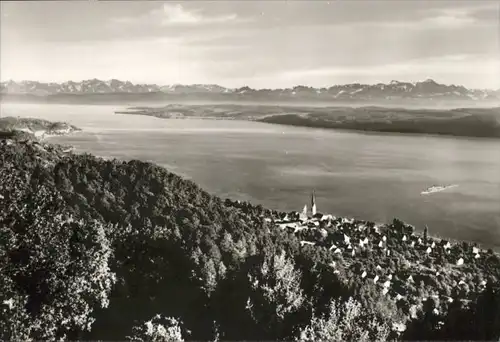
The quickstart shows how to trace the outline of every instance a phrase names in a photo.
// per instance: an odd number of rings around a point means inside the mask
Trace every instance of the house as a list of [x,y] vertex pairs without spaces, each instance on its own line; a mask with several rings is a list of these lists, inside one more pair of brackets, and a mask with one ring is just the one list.
[[391,282],[388,280],[384,282],[383,285],[385,288],[391,287],[390,286]]
[[314,246],[315,244],[315,242],[306,241],[302,240],[301,242],[300,240],[300,245],[303,246],[307,244],[307,245],[311,245]]
[[300,220],[300,216],[301,216],[299,212],[293,211],[295,212],[290,213],[290,220],[294,221],[298,221]]
[[366,225],[362,224],[359,224],[356,228],[356,230],[361,232],[362,231],[366,230],[367,226],[366,228]]
[[313,215],[313,219],[318,220],[322,220],[323,217],[327,215],[323,215],[322,213],[315,213],[317,214]]
[[402,240],[403,241],[407,241],[407,239],[406,235],[403,235]]
[[329,249],[330,251],[337,248],[338,247],[334,244],[332,244],[332,245]]
[[342,218],[342,223],[345,224],[345,223],[352,224],[354,221],[354,219],[350,218],[352,219]]
[[464,259],[463,258],[459,258],[456,263],[457,266],[463,265],[464,261]]
[[384,287],[382,291],[382,294],[385,295],[388,293],[389,289]]
[[375,282],[376,284],[379,279],[379,277],[380,276],[376,275],[373,280],[374,284]]
[[278,227],[282,229],[284,229],[288,227],[289,225],[289,223],[282,223],[278,224]]
[[397,332],[400,333],[404,332],[406,329],[407,328],[405,324],[403,323],[393,323],[392,326],[392,330]]
[[312,228],[317,227],[319,226],[319,222],[317,221],[309,221],[307,222],[308,226]]
[[432,252],[432,248],[430,247],[428,247],[426,251],[427,254],[430,254]]
[[365,278],[367,276],[367,272],[365,271],[363,271],[363,273],[361,275],[362,278]]
[[15,305],[14,303],[14,299],[12,298],[8,299],[10,300],[4,300],[3,303],[4,305],[8,306],[11,311],[13,309]]
[[321,218],[318,219],[321,221],[329,221],[333,219],[333,216],[331,215],[322,215]]
[[473,247],[472,249],[472,253],[475,254],[479,254],[479,249],[477,247]]
[[280,216],[280,220],[284,222],[290,221],[290,220],[287,213],[281,213]]

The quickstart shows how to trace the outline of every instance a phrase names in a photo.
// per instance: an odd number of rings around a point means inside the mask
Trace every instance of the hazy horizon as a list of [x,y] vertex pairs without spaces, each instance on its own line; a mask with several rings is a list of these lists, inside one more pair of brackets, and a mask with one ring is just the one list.
[[[57,82],[51,81],[42,81],[34,79],[11,79],[5,80],[0,78],[0,82],[5,83],[12,81],[18,83],[26,82],[53,83],[57,83],[59,84],[69,82],[73,82],[77,83],[87,81],[97,80],[105,82],[109,82],[113,80],[117,80],[123,82],[127,82],[131,80],[115,78],[107,79],[100,79],[96,77],[80,79],[71,79]],[[209,83],[172,83],[168,84],[139,82],[130,82],[134,84],[153,84],[159,86],[172,86],[179,85],[184,86],[211,85],[220,86],[227,89],[236,89],[244,87],[249,85],[245,85],[234,87],[230,87],[223,84]],[[303,85],[305,84],[292,84],[286,87],[279,88],[265,87],[249,87],[258,90],[273,89],[290,89],[301,86],[317,88],[327,88],[338,85],[347,85],[353,83],[345,83],[343,84],[332,84],[318,87]],[[424,80],[418,80],[414,81],[404,80],[390,80],[393,81],[397,81],[403,83],[416,83],[430,80],[428,79]],[[369,85],[386,84],[391,82],[379,82],[377,83],[363,83]],[[493,88],[473,88],[471,87],[467,89],[473,89],[500,90],[500,88],[497,89]],[[434,79],[429,79],[431,80],[439,84],[445,84],[445,83]],[[452,84],[457,86],[466,86],[464,84]],[[355,82],[362,84],[361,82]],[[446,84],[447,85],[453,85],[451,84]]]
[[392,80],[414,82],[432,79],[439,83],[462,85],[468,88],[500,89],[500,6],[498,1],[354,1],[319,1],[315,2],[283,1],[262,2],[256,1],[112,2],[1,2],[0,45],[0,80],[54,82],[79,81],[97,78],[103,80],[117,79],[134,83],[177,84],[216,84],[230,88],[246,86],[254,88],[290,88],[296,86],[328,87],[337,84],[361,83],[366,84],[388,83]]

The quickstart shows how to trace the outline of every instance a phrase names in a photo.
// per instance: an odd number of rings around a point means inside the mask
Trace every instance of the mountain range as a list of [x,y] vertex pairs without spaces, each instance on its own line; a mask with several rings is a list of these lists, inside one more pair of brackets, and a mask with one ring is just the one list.
[[222,100],[245,100],[274,101],[285,100],[348,101],[399,100],[411,99],[436,101],[449,100],[476,101],[500,101],[500,90],[471,89],[458,85],[444,85],[430,79],[419,82],[408,82],[392,81],[387,84],[382,83],[374,84],[361,84],[357,83],[318,88],[303,86],[281,89],[254,89],[247,86],[239,88],[228,88],[213,84],[202,84],[182,85],[178,84],[163,86],[155,84],[134,84],[129,81],[122,81],[115,79],[105,81],[97,79],[92,79],[79,82],[70,81],[62,83],[45,83],[34,81],[9,81],[0,83],[0,92],[5,98],[5,94],[12,95],[30,95],[40,97],[49,97],[55,95],[64,95],[143,94],[155,95],[155,98],[186,98]]

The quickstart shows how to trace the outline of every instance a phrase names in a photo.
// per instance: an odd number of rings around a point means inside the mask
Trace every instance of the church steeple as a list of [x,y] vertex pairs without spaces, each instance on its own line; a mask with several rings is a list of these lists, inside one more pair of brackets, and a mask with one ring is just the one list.
[[316,215],[316,208],[315,195],[315,191],[313,190],[311,197],[311,212],[312,216]]

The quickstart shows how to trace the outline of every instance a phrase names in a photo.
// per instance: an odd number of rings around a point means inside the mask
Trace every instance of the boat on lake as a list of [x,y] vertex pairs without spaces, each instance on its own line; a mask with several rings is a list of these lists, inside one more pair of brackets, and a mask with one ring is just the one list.
[[459,186],[456,184],[451,184],[453,185],[439,186],[432,186],[427,189],[426,190],[421,192],[422,195],[426,195],[438,192],[441,192],[448,189]]

